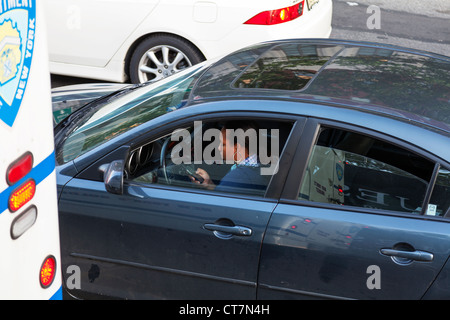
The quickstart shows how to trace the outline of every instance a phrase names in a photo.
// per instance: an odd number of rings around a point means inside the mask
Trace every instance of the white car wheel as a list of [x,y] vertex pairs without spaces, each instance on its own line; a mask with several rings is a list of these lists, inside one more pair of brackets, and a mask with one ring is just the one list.
[[169,36],[153,36],[143,41],[136,49],[132,56],[130,64],[130,78],[133,83],[141,83],[149,81],[157,81],[176,73],[186,68],[205,60],[197,49],[184,40]]

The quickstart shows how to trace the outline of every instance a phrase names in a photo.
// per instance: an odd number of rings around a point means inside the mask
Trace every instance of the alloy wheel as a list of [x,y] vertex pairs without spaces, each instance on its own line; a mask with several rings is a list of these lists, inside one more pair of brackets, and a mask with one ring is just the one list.
[[148,81],[157,81],[176,73],[192,65],[188,57],[180,50],[174,47],[166,45],[159,45],[161,46],[156,46],[147,51],[141,58],[139,62],[139,70],[138,75],[141,83]]

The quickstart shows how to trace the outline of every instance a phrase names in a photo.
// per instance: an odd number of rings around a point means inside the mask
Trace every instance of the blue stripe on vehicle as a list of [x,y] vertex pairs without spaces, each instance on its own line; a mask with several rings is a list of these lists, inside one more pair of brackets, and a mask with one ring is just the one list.
[[63,300],[62,287],[60,287],[56,293],[55,291],[55,294],[49,299],[52,300]]
[[34,179],[36,186],[46,178],[54,171],[55,167],[55,154],[53,151],[49,156],[40,163],[33,168],[30,173],[23,178],[14,185],[4,190],[0,195],[0,215],[6,210],[8,209],[8,203],[9,197],[14,190],[20,185],[29,179]]

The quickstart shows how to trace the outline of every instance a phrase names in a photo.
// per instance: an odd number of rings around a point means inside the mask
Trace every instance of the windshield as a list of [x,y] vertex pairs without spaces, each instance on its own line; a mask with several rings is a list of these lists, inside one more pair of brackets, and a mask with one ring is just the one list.
[[202,67],[198,66],[193,68],[188,72],[170,77],[170,79],[133,91],[117,99],[93,109],[86,113],[66,136],[64,140],[57,146],[56,155],[57,163],[62,164],[71,161],[83,154],[108,141],[152,119],[180,108],[186,104],[190,92],[195,81],[201,74]]

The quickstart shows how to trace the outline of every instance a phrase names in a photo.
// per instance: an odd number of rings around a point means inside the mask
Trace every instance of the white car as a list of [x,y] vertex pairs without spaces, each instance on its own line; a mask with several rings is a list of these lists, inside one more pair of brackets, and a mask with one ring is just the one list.
[[51,73],[118,82],[130,81],[134,83],[160,79],[206,59],[218,57],[259,42],[290,38],[328,38],[331,32],[332,0],[42,0],[46,12]]

